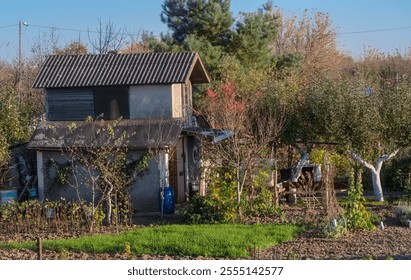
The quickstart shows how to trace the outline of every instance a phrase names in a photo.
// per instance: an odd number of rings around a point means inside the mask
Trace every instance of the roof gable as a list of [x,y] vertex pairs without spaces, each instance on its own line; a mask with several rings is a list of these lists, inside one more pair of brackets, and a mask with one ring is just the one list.
[[207,83],[210,81],[208,75],[198,54],[193,52],[185,52],[173,53],[169,52],[167,53],[146,53],[124,54],[79,55],[53,55],[48,57],[44,63],[33,85],[34,88],[56,88],[79,87],[109,86],[132,85],[167,84],[178,83],[184,83],[189,79],[194,83]]

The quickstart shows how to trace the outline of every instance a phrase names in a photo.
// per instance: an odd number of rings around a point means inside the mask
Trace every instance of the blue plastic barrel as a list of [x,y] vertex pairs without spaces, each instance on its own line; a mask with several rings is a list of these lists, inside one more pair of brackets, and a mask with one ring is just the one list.
[[0,191],[0,204],[3,204],[11,202],[17,200],[17,193],[18,195],[17,189],[12,189],[8,190],[4,190]]
[[34,188],[29,188],[27,189],[28,191],[28,195],[29,193],[28,197],[31,198],[37,198],[38,196],[38,192],[36,187],[32,187]]
[[[175,201],[174,203],[175,197],[173,188],[169,186],[170,187],[167,187],[163,188],[164,192],[163,211],[164,214],[173,214],[175,211]],[[160,212],[161,210],[161,190],[160,188],[159,196],[159,200]]]

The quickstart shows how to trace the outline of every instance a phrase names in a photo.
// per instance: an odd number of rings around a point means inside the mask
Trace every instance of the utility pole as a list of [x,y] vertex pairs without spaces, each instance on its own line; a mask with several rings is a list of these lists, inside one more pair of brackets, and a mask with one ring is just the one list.
[[19,102],[21,102],[21,85],[22,67],[22,22],[23,21],[19,20],[19,38],[18,57],[18,64],[17,83],[17,91]]
[[17,86],[19,102],[20,100],[21,102],[21,87],[22,69],[23,62],[22,47],[22,27],[23,25],[27,26],[27,23],[20,20],[19,21],[19,38],[18,57],[18,67],[17,82],[18,88]]
[[22,61],[22,22],[23,21],[19,20],[19,52],[18,56],[19,55],[18,59],[19,69],[19,75],[20,73],[20,68]]

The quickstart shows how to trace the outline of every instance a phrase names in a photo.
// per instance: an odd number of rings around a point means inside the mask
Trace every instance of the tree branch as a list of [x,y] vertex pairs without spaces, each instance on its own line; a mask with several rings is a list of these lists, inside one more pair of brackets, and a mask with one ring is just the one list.
[[307,152],[308,153],[303,152],[301,155],[301,157],[295,169],[293,169],[291,180],[291,182],[295,182],[294,183],[298,181],[298,177],[299,178],[303,168],[309,157],[309,153]]
[[367,168],[375,171],[375,167],[371,164],[361,158],[361,156],[357,154],[352,151],[349,150],[347,151],[350,156],[356,161],[362,165]]
[[381,170],[383,162],[389,160],[395,156],[399,151],[399,149],[398,149],[393,152],[387,155],[383,155],[377,159],[375,166],[375,167],[377,170]]

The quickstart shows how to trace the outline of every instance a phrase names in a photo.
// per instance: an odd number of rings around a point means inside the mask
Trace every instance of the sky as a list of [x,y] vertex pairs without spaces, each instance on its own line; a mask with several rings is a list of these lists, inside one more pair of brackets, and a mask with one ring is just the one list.
[[[137,33],[142,30],[152,32],[156,35],[167,32],[168,27],[160,21],[161,6],[165,0],[19,0],[15,1],[7,0],[2,0],[0,7],[0,59],[9,61],[17,58],[19,46],[19,21],[23,22],[21,36],[22,48],[24,57],[29,57],[31,47],[46,33],[50,31],[50,27],[54,27],[60,43],[64,45],[79,39],[87,44],[89,34],[93,34],[98,24],[99,19],[104,23],[110,20],[118,27],[126,27],[128,32]],[[397,50],[404,54],[411,45],[411,1],[407,0],[277,0],[272,3],[279,8],[287,15],[301,15],[306,9],[311,13],[319,12],[328,13],[338,33],[338,40],[340,49],[358,59],[364,52],[365,48],[371,47],[379,50],[384,53],[393,53]],[[239,12],[254,12],[264,4],[267,0],[231,0],[231,10],[234,17],[238,17]]]

